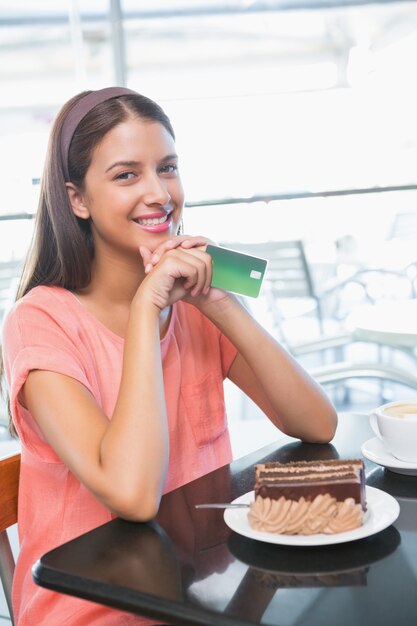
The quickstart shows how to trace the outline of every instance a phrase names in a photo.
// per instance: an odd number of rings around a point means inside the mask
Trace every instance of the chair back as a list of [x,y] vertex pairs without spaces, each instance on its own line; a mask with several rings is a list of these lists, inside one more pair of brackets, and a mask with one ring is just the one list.
[[275,292],[278,297],[292,298],[290,297],[316,297],[312,278],[306,257],[303,242],[300,240],[284,240],[282,241],[269,241],[258,243],[236,243],[224,244],[224,246],[242,252],[263,258],[268,259],[268,265],[265,279],[273,283]]
[[11,595],[12,586],[15,564],[7,532],[8,528],[17,523],[18,493],[20,469],[20,453],[0,459],[0,575],[6,600],[8,605],[12,623],[14,623],[13,618]]
[[306,256],[303,241],[299,240],[279,240],[257,243],[226,242],[220,245],[248,254],[269,260],[265,277],[265,294],[273,319],[274,326],[279,330],[282,339],[284,339],[282,324],[285,319],[307,315],[314,312],[317,318],[320,332],[323,333],[323,319],[320,298],[316,292],[313,279]]
[[360,269],[353,275],[337,284],[327,298],[327,303],[332,316],[338,320],[345,320],[354,309],[361,306],[386,301],[405,300],[415,298],[416,288],[408,268],[404,271],[387,270],[379,268]]

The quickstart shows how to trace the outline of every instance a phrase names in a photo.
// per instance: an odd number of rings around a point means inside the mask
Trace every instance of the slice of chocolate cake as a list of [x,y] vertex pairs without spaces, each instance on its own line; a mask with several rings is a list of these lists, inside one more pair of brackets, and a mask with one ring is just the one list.
[[251,506],[248,516],[250,525],[258,530],[288,534],[334,533],[353,529],[361,525],[364,512],[366,508],[364,465],[362,459],[352,460],[332,460],[286,463],[271,462],[257,465],[255,477],[255,501]]

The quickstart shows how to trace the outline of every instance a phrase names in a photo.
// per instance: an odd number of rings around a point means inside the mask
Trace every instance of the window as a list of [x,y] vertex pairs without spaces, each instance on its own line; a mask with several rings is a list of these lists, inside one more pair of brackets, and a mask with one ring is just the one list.
[[[414,121],[417,102],[415,61],[417,57],[417,5],[409,1],[330,8],[299,9],[281,11],[279,2],[157,0],[98,3],[92,0],[57,3],[53,1],[5,0],[0,5],[0,79],[2,87],[0,126],[0,183],[2,188],[1,215],[35,213],[39,180],[50,123],[63,101],[84,88],[99,88],[115,82],[121,54],[127,85],[160,101],[174,122],[187,201],[191,206],[201,201],[258,196],[271,198],[384,187],[416,188],[417,126]],[[319,205],[295,200],[288,205],[278,202],[267,207],[286,208],[286,219],[299,214],[302,207]],[[399,192],[379,204],[393,212],[400,204],[414,206]],[[270,222],[256,218],[251,225],[251,235],[259,237],[270,234]],[[118,47],[114,11],[118,4],[122,12],[122,45]],[[232,204],[222,218],[231,217],[228,228],[246,228],[235,219]],[[335,201],[329,214],[339,223],[344,223],[336,214],[343,202]],[[349,206],[363,207],[368,201],[352,195]],[[189,209],[190,223],[197,228],[198,209]],[[319,203],[322,211],[332,204],[328,201]],[[205,211],[203,227],[209,220]]]

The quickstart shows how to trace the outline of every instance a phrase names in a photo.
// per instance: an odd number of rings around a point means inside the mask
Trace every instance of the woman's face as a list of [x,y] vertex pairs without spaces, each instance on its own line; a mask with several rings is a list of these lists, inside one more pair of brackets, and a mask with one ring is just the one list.
[[97,253],[101,247],[137,252],[140,245],[146,246],[151,250],[155,249],[163,240],[176,235],[181,218],[184,199],[184,194],[178,170],[178,161],[173,138],[162,124],[138,118],[131,118],[112,129],[94,150],[91,162],[86,175],[82,198],[86,213],[85,217],[90,218]]

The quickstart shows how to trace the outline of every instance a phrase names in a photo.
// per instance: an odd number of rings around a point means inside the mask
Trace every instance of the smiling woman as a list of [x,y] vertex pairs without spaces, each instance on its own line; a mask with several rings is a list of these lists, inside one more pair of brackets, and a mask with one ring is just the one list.
[[222,382],[227,377],[253,399],[274,425],[288,435],[312,442],[328,442],[334,434],[337,415],[323,391],[254,319],[234,294],[211,287],[212,265],[205,237],[179,235],[184,199],[172,126],[159,105],[140,94],[118,87],[79,94],[63,106],[53,126],[44,169],[33,246],[29,254],[17,300],[4,322],[4,359],[13,423],[22,444],[19,517],[18,522],[21,545],[14,583],[14,613],[17,626],[69,623],[73,626],[150,624],[144,619],[36,588],[31,578],[31,567],[40,554],[116,516],[143,522],[155,517],[162,494],[230,462],[232,457]]
[[162,241],[161,237],[174,237],[177,233],[183,208],[184,196],[178,170],[173,136],[160,124],[132,116],[110,130],[96,147],[82,187],[70,182],[66,184],[74,214],[80,219],[89,221],[94,239],[95,253],[98,259],[98,246],[113,246],[112,236],[118,238],[121,245],[129,246],[134,257],[133,262],[137,267],[137,252],[141,244],[153,249]]

